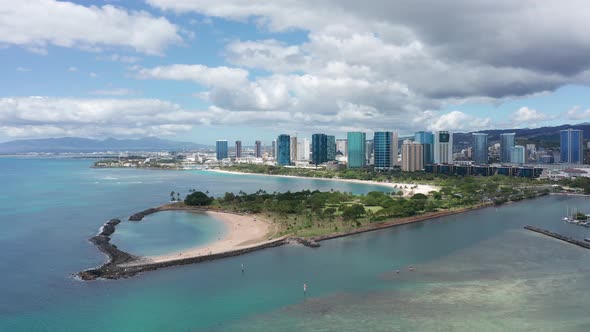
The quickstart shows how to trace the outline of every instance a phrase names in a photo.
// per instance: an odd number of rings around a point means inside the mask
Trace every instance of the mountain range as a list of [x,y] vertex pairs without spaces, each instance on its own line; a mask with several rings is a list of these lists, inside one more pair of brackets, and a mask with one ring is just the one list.
[[120,151],[175,151],[187,149],[192,150],[211,147],[206,145],[193,143],[161,139],[153,137],[148,137],[137,139],[121,139],[109,138],[102,140],[74,137],[64,137],[62,138],[35,139],[17,140],[0,143],[0,154],[40,153],[93,152]]

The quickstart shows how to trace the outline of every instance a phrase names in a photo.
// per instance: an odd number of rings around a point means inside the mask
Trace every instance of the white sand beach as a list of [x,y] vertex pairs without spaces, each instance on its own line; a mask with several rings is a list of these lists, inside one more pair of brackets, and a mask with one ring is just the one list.
[[162,262],[226,252],[234,250],[246,248],[259,245],[269,241],[269,237],[273,235],[275,230],[274,226],[269,222],[258,217],[213,211],[205,212],[224,224],[226,228],[226,232],[217,240],[205,245],[193,248],[189,248],[178,252],[162,255],[145,257],[140,261]]
[[382,182],[374,181],[368,181],[355,179],[325,178],[305,177],[301,176],[283,175],[276,175],[253,173],[238,172],[215,169],[209,169],[206,171],[243,175],[249,175],[270,176],[294,178],[318,180],[329,181],[335,181],[365,184],[384,186],[403,191],[405,198],[419,193],[427,195],[430,191],[440,191],[439,187],[432,185],[409,183]]

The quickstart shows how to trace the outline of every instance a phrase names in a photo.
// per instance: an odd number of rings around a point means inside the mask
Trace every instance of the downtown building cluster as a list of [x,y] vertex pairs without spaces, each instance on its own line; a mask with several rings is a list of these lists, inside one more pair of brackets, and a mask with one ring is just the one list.
[[[365,132],[348,132],[346,138],[338,139],[334,136],[321,133],[311,134],[311,139],[282,134],[268,146],[263,146],[261,141],[254,141],[254,148],[249,151],[249,157],[244,155],[241,141],[235,141],[233,152],[234,160],[249,158],[283,166],[316,166],[320,165],[330,168],[347,167],[351,169],[371,167],[377,170],[387,170],[399,168],[403,171],[452,172],[460,174],[480,174],[484,175],[497,174],[497,169],[488,170],[487,165],[504,165],[511,170],[503,172],[511,174],[517,172],[517,168],[525,164],[538,163],[552,163],[557,158],[561,163],[580,164],[584,161],[583,131],[568,129],[560,131],[560,154],[555,158],[551,155],[537,153],[537,148],[534,144],[516,145],[516,133],[501,133],[495,144],[490,144],[487,133],[472,133],[470,147],[458,152],[454,150],[453,133],[448,131],[418,131],[411,137],[400,139],[397,133],[393,131],[374,132],[371,140]],[[216,160],[224,160],[229,158],[228,140],[216,141]],[[473,168],[465,171],[459,168],[468,166]],[[449,168],[448,165],[456,165],[458,168]]]
[[[405,171],[418,171],[423,170],[426,163],[452,163],[453,151],[452,133],[444,131],[434,133],[424,132],[416,133],[415,137],[400,141],[397,132],[392,131],[374,132],[372,139],[368,139],[365,132],[348,132],[346,138],[338,139],[334,136],[321,133],[311,135],[311,139],[282,134],[272,141],[270,147],[263,147],[261,141],[255,141],[253,157],[273,161],[278,165],[286,166],[293,165],[300,166],[311,165],[315,166],[322,165],[329,168],[346,167],[353,169],[364,168],[369,166],[379,170],[385,170],[400,168]],[[227,140],[218,140],[216,144],[216,154],[217,160],[224,160],[230,157],[229,152],[229,145]],[[242,141],[235,141],[233,158],[238,159],[242,158],[243,154]]]

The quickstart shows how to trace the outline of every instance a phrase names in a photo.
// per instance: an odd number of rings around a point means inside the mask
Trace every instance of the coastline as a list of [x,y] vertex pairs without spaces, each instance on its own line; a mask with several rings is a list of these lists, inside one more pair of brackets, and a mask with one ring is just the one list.
[[[218,239],[203,245],[187,248],[180,251],[167,254],[151,256],[144,256],[141,260],[156,263],[171,261],[181,258],[192,258],[196,257],[223,253],[259,245],[269,242],[273,234],[274,225],[267,221],[258,217],[241,215],[224,212],[207,210],[205,213],[224,225],[226,231]],[[131,262],[123,266],[132,266],[137,263]],[[171,210],[173,209],[162,209],[159,211]],[[182,209],[189,211],[192,209]]]
[[[181,252],[182,256],[177,253],[151,257],[137,256],[121,251],[115,246],[109,243],[110,237],[102,235],[98,235],[90,239],[90,242],[96,245],[100,251],[107,255],[109,259],[101,266],[79,272],[75,275],[85,281],[100,279],[117,279],[131,277],[143,272],[160,269],[160,268],[192,264],[240,255],[255,251],[287,244],[299,244],[313,248],[320,247],[317,242],[410,224],[467,212],[493,206],[492,202],[454,210],[441,211],[415,216],[390,220],[345,232],[340,232],[309,238],[291,237],[287,235],[276,239],[260,238],[235,243],[231,240],[226,239],[213,242],[205,246],[191,248]],[[216,217],[224,219],[232,224],[238,215],[231,213],[192,207],[164,205],[160,207],[149,209],[151,211],[181,210],[210,212],[215,213]],[[255,217],[244,216],[244,223],[249,218]],[[254,221],[249,222],[263,223],[259,220]]]
[[[240,175],[250,175],[267,176],[291,178],[319,180],[326,181],[335,181],[362,184],[367,184],[388,187],[393,189],[400,190],[404,193],[404,198],[419,193],[427,195],[432,191],[439,191],[440,187],[432,185],[408,183],[390,182],[383,182],[366,180],[333,178],[314,177],[310,177],[290,175],[280,175],[268,174],[254,173],[231,171],[210,168],[203,171],[208,171],[222,173]],[[400,188],[404,186],[412,187],[417,185],[417,188]]]

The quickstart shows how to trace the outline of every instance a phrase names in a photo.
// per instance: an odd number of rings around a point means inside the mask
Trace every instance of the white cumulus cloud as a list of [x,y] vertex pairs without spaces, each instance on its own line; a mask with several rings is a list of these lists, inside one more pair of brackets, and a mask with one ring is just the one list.
[[42,54],[47,54],[46,46],[51,45],[63,47],[76,47],[82,49],[99,49],[106,46],[119,46],[128,47],[138,52],[149,54],[161,54],[168,44],[179,43],[183,40],[178,33],[179,28],[163,17],[155,17],[144,11],[131,11],[111,5],[97,6],[86,6],[66,1],[44,0],[30,0],[22,1],[0,0],[0,43],[22,46],[30,51]]

